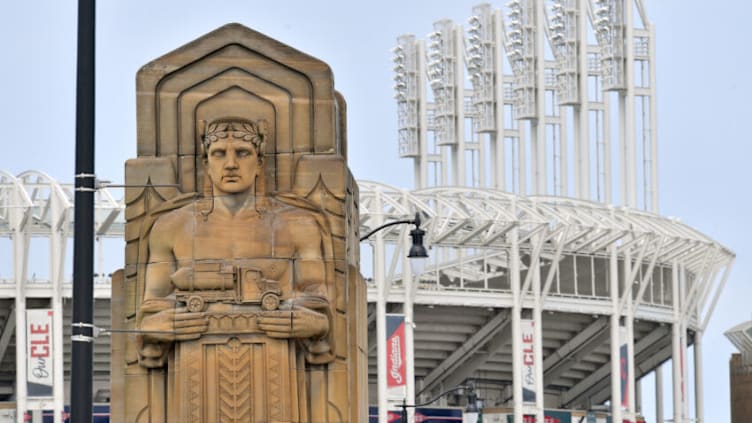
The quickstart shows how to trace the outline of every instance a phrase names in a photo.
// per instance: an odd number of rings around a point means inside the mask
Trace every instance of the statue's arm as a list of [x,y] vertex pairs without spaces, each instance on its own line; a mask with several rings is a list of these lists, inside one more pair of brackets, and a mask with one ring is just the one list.
[[148,263],[146,267],[144,302],[165,299],[171,295],[173,291],[170,280],[170,275],[175,271],[176,265],[171,243],[175,235],[173,231],[170,231],[171,227],[169,219],[169,215],[156,222],[152,230],[149,240],[149,254]]
[[316,297],[328,303],[329,300],[326,286],[326,275],[325,252],[324,243],[330,241],[326,235],[320,228],[314,218],[310,217],[310,222],[297,230],[295,235],[296,241],[297,258],[295,261],[297,268],[295,269],[296,275],[296,289],[305,296]]
[[144,299],[138,310],[138,327],[141,332],[139,353],[140,363],[146,367],[162,367],[165,363],[167,351],[172,342],[199,338],[207,328],[207,323],[202,313],[190,313],[183,307],[178,307],[174,297],[174,290],[169,276],[175,271],[176,263],[172,246],[175,241],[176,235],[173,216],[166,215],[156,222],[151,232],[149,240],[149,256],[146,268]]
[[306,361],[315,364],[324,364],[330,362],[334,359],[334,316],[327,280],[327,260],[333,260],[326,253],[332,248],[326,248],[326,244],[331,245],[330,235],[320,226],[318,220],[311,218],[311,222],[305,226],[302,231],[298,248],[298,254],[299,258],[296,262],[298,267],[297,287],[301,293],[307,308],[322,316],[326,316],[326,331],[321,332],[316,336],[308,339],[304,342]]

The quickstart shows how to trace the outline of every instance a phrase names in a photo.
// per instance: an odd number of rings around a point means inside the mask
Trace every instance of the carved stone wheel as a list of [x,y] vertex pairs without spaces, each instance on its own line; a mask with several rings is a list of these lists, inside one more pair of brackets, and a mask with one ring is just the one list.
[[269,311],[276,310],[280,304],[280,300],[278,295],[274,293],[268,293],[263,294],[261,300],[261,306],[263,310]]
[[204,310],[205,302],[203,298],[199,296],[192,296],[187,299],[186,305],[188,310],[192,312],[201,312]]

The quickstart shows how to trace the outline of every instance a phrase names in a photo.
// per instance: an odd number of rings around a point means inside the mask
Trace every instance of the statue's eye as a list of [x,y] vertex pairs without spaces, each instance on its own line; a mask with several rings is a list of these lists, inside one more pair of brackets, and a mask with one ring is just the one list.
[[251,152],[248,150],[242,149],[237,151],[237,155],[239,158],[243,158],[247,157],[251,155]]
[[225,150],[221,149],[216,149],[211,152],[211,156],[215,157],[216,158],[222,158],[226,155]]

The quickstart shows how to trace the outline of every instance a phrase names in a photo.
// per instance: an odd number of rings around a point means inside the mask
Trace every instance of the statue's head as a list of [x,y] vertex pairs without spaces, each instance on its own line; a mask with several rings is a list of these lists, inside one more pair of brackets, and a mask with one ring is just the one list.
[[263,174],[264,160],[264,147],[267,131],[267,123],[263,120],[256,122],[240,118],[221,118],[208,123],[205,127],[202,143],[205,164],[215,195],[237,194],[250,191],[257,182],[259,175]]

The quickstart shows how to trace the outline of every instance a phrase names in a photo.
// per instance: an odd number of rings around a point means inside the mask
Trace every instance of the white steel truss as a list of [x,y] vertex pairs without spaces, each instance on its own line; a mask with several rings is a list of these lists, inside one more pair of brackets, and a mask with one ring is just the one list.
[[[415,280],[401,273],[406,268],[404,245],[408,229],[396,226],[383,231],[371,244],[377,261],[368,300],[377,304],[413,303],[417,306],[453,306],[511,310],[511,316],[498,314],[463,343],[462,352],[451,356],[417,382],[427,394],[445,383],[460,383],[492,357],[487,353],[501,349],[511,336],[514,354],[520,315],[531,312],[536,325],[544,328],[536,336],[541,342],[553,335],[541,324],[543,312],[576,315],[610,316],[611,321],[598,319],[574,338],[578,344],[565,344],[546,354],[539,350],[539,391],[550,385],[568,388],[560,394],[558,407],[622,397],[619,385],[607,380],[620,381],[618,360],[607,363],[574,384],[557,381],[576,364],[592,354],[612,354],[598,350],[607,340],[618,356],[619,346],[624,341],[629,349],[630,405],[613,411],[627,418],[635,417],[634,382],[670,357],[679,367],[690,335],[696,350],[729,273],[736,255],[725,247],[680,221],[644,211],[569,198],[540,196],[520,196],[496,190],[461,187],[427,188],[409,191],[374,182],[359,181],[362,234],[384,223],[421,213],[431,257],[425,272]],[[637,334],[635,320],[675,327],[673,333],[658,325],[650,333]],[[520,399],[512,401],[518,414],[542,414],[544,403],[526,409]],[[682,397],[675,410],[676,421],[688,421],[687,399]],[[675,369],[675,383],[682,384],[687,379],[686,368]],[[515,371],[507,381],[518,387]],[[650,341],[654,338],[669,339],[668,344]],[[511,322],[511,335],[501,330]],[[486,352],[480,354],[477,349],[486,342]],[[510,368],[520,368],[515,357]]]
[[[406,191],[375,182],[360,181],[361,232],[365,233],[378,226],[377,222],[404,219],[418,212],[424,217],[425,243],[433,248],[448,247],[454,252],[443,258],[432,255],[428,268],[420,278],[418,290],[454,292],[511,293],[509,282],[498,279],[497,274],[506,274],[509,268],[510,231],[517,228],[520,254],[531,256],[546,270],[544,282],[545,302],[558,296],[572,300],[573,312],[591,300],[610,299],[608,291],[581,282],[568,288],[561,279],[566,257],[587,257],[594,267],[607,266],[614,248],[619,262],[632,261],[627,279],[633,283],[620,286],[619,311],[624,312],[630,290],[634,301],[631,308],[643,318],[673,322],[672,292],[664,286],[671,283],[659,270],[678,265],[689,275],[687,290],[682,300],[681,316],[694,331],[704,329],[726,271],[736,257],[731,251],[679,220],[627,208],[614,208],[593,202],[557,197],[522,197],[500,191],[453,187]],[[383,241],[398,245],[406,229],[396,225],[383,231]],[[395,288],[401,285],[401,274],[395,265],[386,277]],[[523,293],[530,293],[530,280],[523,280]],[[465,298],[457,297],[457,305],[468,305]],[[475,306],[488,304],[483,298],[477,298]],[[608,281],[592,278],[597,285]],[[522,264],[523,271],[531,266]],[[569,272],[577,270],[568,265]],[[401,254],[398,247],[393,254]]]

